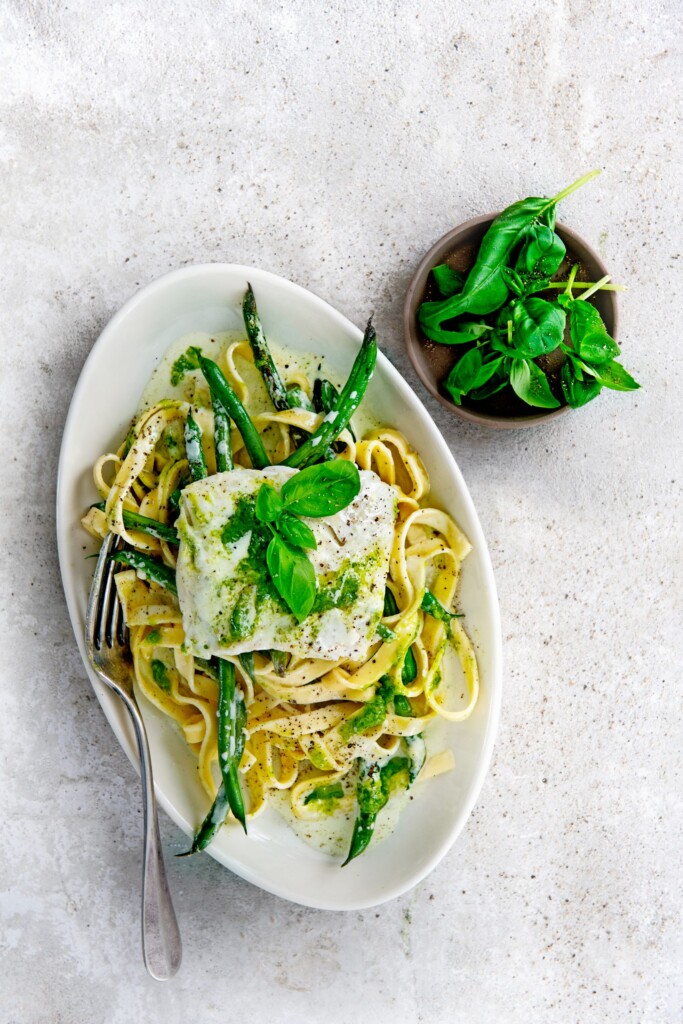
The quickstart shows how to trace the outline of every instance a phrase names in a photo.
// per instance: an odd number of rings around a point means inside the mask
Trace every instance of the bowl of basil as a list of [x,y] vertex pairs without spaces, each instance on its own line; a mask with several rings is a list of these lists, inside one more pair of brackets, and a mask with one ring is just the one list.
[[477,217],[448,232],[426,253],[410,283],[404,306],[404,327],[408,353],[419,377],[434,397],[464,419],[491,427],[510,428],[537,425],[588,403],[604,389],[634,391],[639,385],[617,359],[621,352],[616,342],[618,316],[615,285],[599,255],[581,236],[554,218],[558,202],[599,172],[590,173],[552,198],[532,197],[518,201],[499,213]]

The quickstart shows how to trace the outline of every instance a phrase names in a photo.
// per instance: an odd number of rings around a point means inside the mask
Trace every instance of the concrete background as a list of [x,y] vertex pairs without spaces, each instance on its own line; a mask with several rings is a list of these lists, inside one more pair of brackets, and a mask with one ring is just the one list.
[[[551,0],[519,3],[279,2],[1,0],[3,264],[1,290],[3,449],[1,608],[2,617],[0,1021],[4,1024],[89,1024],[137,1021],[418,1022],[672,1022],[681,1020],[681,580],[680,213],[680,10],[674,0]],[[233,877],[210,859],[174,861],[183,838],[165,817],[161,827],[186,950],[181,974],[164,988],[145,977],[139,950],[140,809],[137,780],[114,739],[85,679],[63,603],[54,536],[55,474],[62,426],[81,365],[102,327],[131,293],[171,268],[212,259],[259,264],[316,291],[359,324],[373,308],[382,346],[426,403],[464,471],[490,543],[503,614],[506,664],[505,705],[491,772],[464,835],[440,867],[412,893],[375,911],[340,916],[291,906]],[[621,300],[623,359],[645,388],[635,395],[610,394],[545,428],[503,435],[465,426],[427,397],[403,353],[401,303],[412,271],[425,249],[452,225],[528,194],[551,194],[595,166],[605,173],[565,203],[560,218],[594,240],[617,279],[630,287]]]

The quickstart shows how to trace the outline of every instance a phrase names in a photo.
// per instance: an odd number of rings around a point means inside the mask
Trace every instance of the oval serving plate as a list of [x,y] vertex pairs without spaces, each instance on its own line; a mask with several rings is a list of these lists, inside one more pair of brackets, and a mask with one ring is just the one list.
[[[474,505],[455,461],[423,405],[381,352],[365,401],[380,422],[400,429],[421,454],[431,478],[434,503],[449,511],[471,539],[473,551],[464,562],[459,599],[478,655],[482,687],[475,713],[463,723],[446,725],[442,732],[455,757],[455,770],[429,781],[406,806],[392,835],[346,867],[303,843],[272,808],[250,823],[248,838],[237,828],[223,828],[208,849],[212,856],[235,873],[266,890],[300,904],[323,909],[361,909],[382,903],[412,888],[436,866],[460,833],[479,793],[489,763],[501,702],[501,647],[499,614],[490,558]],[[84,621],[93,563],[83,557],[92,547],[79,519],[95,497],[91,467],[102,452],[116,449],[127,430],[144,387],[167,347],[187,332],[241,329],[241,302],[247,280],[253,284],[266,333],[293,350],[324,354],[343,379],[347,378],[363,333],[323,300],[300,287],[268,272],[238,265],[209,264],[173,271],[137,293],[111,320],[92,349],[75,390],[63,435],[57,489],[57,528],[60,565],[71,620],[88,675],[110,725],[133,765],[138,766],[137,752],[125,710],[114,695],[101,684],[88,665],[84,647]],[[157,795],[162,807],[189,837],[206,812],[208,800],[196,777],[196,760],[173,725],[142,698],[140,702],[148,729]]]

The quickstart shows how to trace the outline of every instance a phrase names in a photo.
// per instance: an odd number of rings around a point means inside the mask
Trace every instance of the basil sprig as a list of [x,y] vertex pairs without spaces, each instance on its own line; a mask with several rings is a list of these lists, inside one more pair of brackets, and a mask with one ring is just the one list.
[[[478,402],[509,386],[529,406],[548,409],[560,407],[560,399],[577,408],[594,398],[603,387],[626,391],[638,389],[639,385],[615,358],[621,350],[609,335],[597,309],[585,300],[600,288],[611,287],[608,276],[598,282],[574,284],[577,267],[573,268],[567,281],[550,281],[566,260],[566,246],[555,230],[555,210],[558,202],[595,175],[594,171],[551,199],[531,197],[512,204],[495,219],[484,236],[473,267],[466,277],[443,264],[432,269],[433,280],[442,298],[422,304],[417,315],[423,335],[436,343],[468,346],[442,385],[458,406],[465,396]],[[550,385],[542,359],[556,351],[562,356],[559,384]],[[576,299],[571,289],[587,289]],[[568,325],[571,345],[564,341]],[[537,297],[538,292],[548,293],[546,298]]]
[[305,468],[287,480],[279,492],[269,482],[262,485],[256,497],[255,512],[257,519],[268,527],[272,534],[266,553],[268,571],[279,594],[299,623],[307,617],[313,606],[317,592],[317,583],[314,568],[305,551],[317,549],[317,543],[311,528],[299,517],[320,518],[333,515],[347,507],[359,493],[361,484],[357,465],[344,460],[336,460]]

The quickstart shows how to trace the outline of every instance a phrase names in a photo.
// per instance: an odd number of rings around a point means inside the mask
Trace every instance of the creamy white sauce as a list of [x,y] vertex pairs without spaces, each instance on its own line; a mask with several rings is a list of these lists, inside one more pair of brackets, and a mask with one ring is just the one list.
[[[142,395],[138,413],[165,399],[178,399],[193,403],[196,395],[205,404],[209,403],[208,389],[200,370],[187,371],[182,381],[175,386],[171,386],[171,371],[176,360],[192,346],[199,348],[205,356],[219,362],[226,347],[237,341],[246,340],[245,334],[239,331],[213,333],[195,332],[185,335],[169,346],[154,371]],[[270,350],[285,385],[296,382],[296,376],[305,375],[311,387],[317,377],[327,379],[340,391],[352,366],[352,358],[341,375],[329,365],[329,360],[323,356],[299,352],[288,349],[269,337]],[[238,371],[249,387],[249,411],[253,415],[273,409],[260,375],[251,362],[238,357],[236,363]],[[358,438],[381,425],[366,407],[367,403],[362,403],[350,423]],[[355,390],[350,397],[357,398]]]

